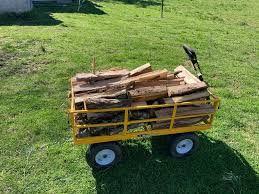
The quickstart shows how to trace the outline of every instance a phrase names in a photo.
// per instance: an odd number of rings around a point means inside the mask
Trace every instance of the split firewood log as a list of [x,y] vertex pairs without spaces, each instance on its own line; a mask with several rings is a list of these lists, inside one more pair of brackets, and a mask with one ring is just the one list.
[[76,81],[88,81],[86,82],[91,81],[98,77],[98,76],[92,73],[77,73],[75,77],[76,79]]
[[128,96],[132,99],[138,99],[151,100],[156,99],[167,96],[167,87],[165,86],[151,86],[149,87],[144,87],[138,88],[131,90],[128,91]]
[[146,63],[148,64],[145,64],[141,66],[140,66],[135,69],[131,71],[130,70],[129,76],[131,77],[139,75],[145,73],[152,72],[152,68],[150,64],[151,63]]
[[182,102],[189,101],[202,98],[207,97],[210,95],[208,91],[206,90],[201,90],[203,91],[198,91],[194,93],[189,94],[181,96],[176,96],[171,98],[174,103],[178,102]]
[[131,107],[142,106],[146,106],[147,105],[146,101],[142,100],[138,101],[134,101],[131,103]]
[[184,78],[185,83],[188,84],[198,83],[201,82],[199,79],[190,72],[184,67],[181,65],[174,69],[175,72],[180,72],[176,75],[180,78]]
[[[210,104],[200,104],[202,105],[192,106],[185,106],[177,107],[176,116],[184,116],[188,115],[203,114],[210,114],[214,112],[215,112],[214,107]],[[173,108],[162,108],[160,109],[155,111],[155,114],[157,118],[170,118],[172,116]]]
[[89,98],[91,99],[86,99],[86,101],[85,102],[88,109],[99,109],[112,108],[125,107],[131,104],[131,100],[129,99],[115,99],[99,98]]
[[97,83],[89,84],[74,85],[74,92],[77,93],[83,92],[90,93],[105,91],[110,89],[111,90],[115,90],[119,88],[127,88],[134,84],[135,82],[146,81],[154,79],[161,79],[166,78],[167,74],[167,70],[157,70],[157,71],[146,73],[136,76],[128,78],[126,77],[122,77],[105,80],[95,82]]
[[124,82],[122,81],[126,79],[126,77],[119,77],[121,78],[116,78],[105,80],[98,81],[92,84],[79,84],[74,86],[73,88],[75,93],[93,93],[104,92],[108,90],[112,91],[113,90],[125,89],[125,88],[129,87],[135,83],[133,82],[128,82],[130,81]]
[[[100,112],[102,113],[98,112],[99,113],[94,112],[90,112],[86,113],[87,115],[87,120],[89,123],[93,123],[91,122],[94,121],[98,120],[98,122],[102,122],[104,120],[111,119],[115,119],[113,118],[117,117],[118,123],[119,121],[120,118],[116,116],[118,116],[123,115],[123,112],[121,111],[119,112]],[[123,119],[120,120],[121,122]]]
[[130,70],[125,69],[122,69],[118,70],[110,70],[101,72],[97,72],[97,74],[96,72],[97,78],[95,78],[95,81],[108,79],[122,77],[128,76],[130,72],[128,71]]
[[187,94],[189,94],[193,92],[205,89],[208,87],[205,82],[198,82],[200,83],[186,84],[187,85],[174,86],[168,87],[168,96],[177,96]]
[[87,81],[91,82],[100,80],[104,80],[113,78],[117,78],[127,76],[129,75],[129,71],[126,69],[123,69],[119,70],[111,70],[100,72],[95,73],[97,74],[89,73],[80,73],[76,74],[76,80],[79,81]]
[[167,80],[155,80],[143,81],[135,82],[134,87],[134,88],[138,88],[152,86],[168,86],[166,87],[172,86],[176,86],[181,84],[181,82],[185,79],[181,78],[175,78],[177,79]]
[[127,93],[126,89],[121,90],[112,92],[111,91],[100,93],[92,93],[88,94],[80,93],[82,94],[77,94],[75,98],[75,102],[76,104],[84,101],[87,99],[94,98],[99,98],[116,99],[126,99],[127,97]]
[[[201,122],[205,122],[210,117],[206,116],[202,116],[200,117],[188,118],[180,119],[176,119],[174,122],[173,127],[181,127],[188,126],[200,123]],[[170,123],[172,122],[168,121],[165,121],[163,122],[153,122],[152,121],[151,126],[153,130],[158,129],[168,129],[170,127]]]

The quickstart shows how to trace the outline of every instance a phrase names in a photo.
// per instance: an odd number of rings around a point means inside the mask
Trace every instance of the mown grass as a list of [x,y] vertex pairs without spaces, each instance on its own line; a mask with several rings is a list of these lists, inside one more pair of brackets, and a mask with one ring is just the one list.
[[[166,1],[164,19],[160,19],[160,8],[158,2],[148,1],[118,1],[89,2],[78,13],[74,5],[64,6],[55,4],[43,5],[36,5],[34,11],[22,16],[0,16],[0,75],[1,79],[0,108],[1,137],[0,146],[0,193],[7,193],[246,193],[259,193],[258,175],[259,171],[258,121],[259,115],[259,83],[258,42],[259,6],[256,0],[223,1],[185,0]],[[97,68],[122,67],[131,69],[148,61],[157,69],[172,69],[184,61],[186,57],[181,47],[184,42],[196,49],[206,79],[210,85],[213,92],[222,98],[221,108],[216,118],[213,129],[199,134],[201,141],[201,146],[197,154],[182,160],[173,160],[168,156],[165,138],[122,141],[123,160],[119,165],[105,172],[94,172],[86,163],[84,158],[86,146],[73,146],[66,115],[67,103],[68,79],[77,72],[89,71],[93,55],[97,58]]]

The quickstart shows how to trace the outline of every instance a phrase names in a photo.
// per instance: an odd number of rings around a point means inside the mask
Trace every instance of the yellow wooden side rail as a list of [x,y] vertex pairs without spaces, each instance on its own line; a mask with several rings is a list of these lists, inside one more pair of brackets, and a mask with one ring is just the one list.
[[[210,129],[216,112],[219,106],[220,100],[219,98],[210,93],[210,100],[205,100],[186,102],[170,104],[152,105],[141,106],[131,107],[113,108],[103,109],[93,109],[89,110],[85,108],[84,110],[75,110],[75,96],[72,83],[71,81],[71,104],[69,112],[70,114],[73,136],[74,144],[91,144],[104,142],[124,140],[134,138],[148,136],[155,136],[172,134],[189,132]],[[79,113],[86,113],[93,112],[97,113],[106,112],[114,112],[123,111],[124,113],[124,122],[109,123],[89,124],[77,124],[76,119],[76,115]],[[172,108],[172,116],[167,118],[156,118],[137,120],[129,120],[129,111],[136,110],[146,109],[167,108]],[[117,126],[122,124],[124,127],[123,131],[119,134],[99,136],[82,137],[78,138],[77,135],[79,128],[98,127],[113,126]],[[177,108],[178,106],[198,104],[208,104],[208,102],[212,104],[214,108],[214,112],[207,114],[197,114],[182,116],[176,116]],[[140,131],[136,132],[132,132],[128,131],[128,125],[132,124],[153,122],[156,121],[170,121],[170,127],[165,129],[147,130]],[[174,127],[174,122],[176,119],[191,118],[201,116],[210,116],[206,123],[202,124],[193,125],[185,127]]]

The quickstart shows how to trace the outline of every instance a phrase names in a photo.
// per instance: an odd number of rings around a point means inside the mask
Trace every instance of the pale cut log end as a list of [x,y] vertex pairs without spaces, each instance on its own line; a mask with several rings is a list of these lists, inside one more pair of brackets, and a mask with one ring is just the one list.
[[138,67],[135,69],[131,71],[130,70],[129,76],[131,77],[146,73],[151,72],[152,72],[152,68],[150,63],[147,63],[143,65]]

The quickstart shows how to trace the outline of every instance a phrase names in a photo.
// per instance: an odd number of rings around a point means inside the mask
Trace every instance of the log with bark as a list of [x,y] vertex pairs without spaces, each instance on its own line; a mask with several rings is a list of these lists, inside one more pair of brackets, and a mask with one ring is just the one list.
[[137,99],[152,100],[157,99],[162,97],[167,96],[167,87],[165,86],[151,86],[147,87],[143,87],[135,89],[128,91],[128,94],[129,98],[133,99]]
[[206,90],[203,90],[189,94],[180,96],[176,96],[171,98],[173,103],[177,103],[184,102],[194,100],[198,99],[196,100],[198,100],[202,98],[208,97],[209,96],[209,92]]
[[[202,105],[190,106],[181,106],[177,107],[176,116],[183,116],[199,114],[210,114],[214,112],[215,111],[213,106],[210,104],[200,104]],[[155,111],[156,117],[159,118],[168,118],[172,116],[173,108],[162,108],[160,109]]]
[[[188,118],[180,119],[176,119],[174,122],[173,126],[174,128],[177,127],[184,127],[196,124],[203,122],[205,122],[207,121],[209,117],[207,116],[201,116],[199,117]],[[151,126],[153,130],[158,129],[168,129],[170,127],[170,123],[172,122],[168,121],[165,121],[167,122],[153,122],[152,121]]]
[[174,86],[168,87],[168,96],[176,96],[188,94],[201,90],[206,89],[208,87],[205,82],[198,82],[200,83],[185,84],[187,85]]
[[123,76],[128,76],[130,72],[126,69],[122,69],[120,70],[110,70],[102,72],[99,72],[95,74],[89,73],[80,73],[76,74],[76,80],[78,81],[82,81],[93,82],[103,80],[114,78],[125,77]]
[[92,109],[100,109],[111,108],[126,107],[130,105],[130,99],[117,99],[99,98],[87,98],[85,102],[87,107],[87,108]]
[[116,99],[126,99],[127,97],[127,93],[126,89],[121,89],[123,90],[120,90],[112,92],[111,91],[99,93],[95,93],[85,94],[83,93],[76,95],[75,99],[75,103],[78,103],[86,101],[88,99],[95,98],[99,98]]

